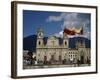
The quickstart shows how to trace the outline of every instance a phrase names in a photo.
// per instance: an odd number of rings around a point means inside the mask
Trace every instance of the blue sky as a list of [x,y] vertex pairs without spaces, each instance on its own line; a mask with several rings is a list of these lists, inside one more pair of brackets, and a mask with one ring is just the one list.
[[58,12],[42,11],[35,11],[27,10],[23,10],[23,36],[25,37],[31,35],[36,34],[36,32],[39,27],[43,28],[45,36],[47,36],[56,34],[60,35],[58,34],[62,32],[60,31],[63,31],[64,27],[70,28],[74,27],[76,28],[80,28],[82,25],[84,30],[84,35],[88,38],[90,39],[91,29],[91,24],[90,26],[91,22],[90,23],[91,19],[91,14],[87,13],[89,14],[85,13],[81,13],[67,12]]

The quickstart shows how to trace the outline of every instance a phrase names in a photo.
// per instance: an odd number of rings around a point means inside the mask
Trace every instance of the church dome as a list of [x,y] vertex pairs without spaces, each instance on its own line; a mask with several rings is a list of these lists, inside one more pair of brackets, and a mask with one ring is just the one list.
[[59,41],[55,36],[51,36],[48,38],[47,45],[50,46],[59,46]]

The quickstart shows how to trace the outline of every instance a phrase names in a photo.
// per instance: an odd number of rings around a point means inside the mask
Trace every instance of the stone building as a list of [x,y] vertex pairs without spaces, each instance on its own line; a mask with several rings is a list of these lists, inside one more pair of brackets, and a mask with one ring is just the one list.
[[52,64],[55,63],[53,64],[67,63],[65,64],[70,63],[77,63],[78,60],[82,62],[80,63],[87,63],[87,61],[90,61],[91,55],[90,48],[86,48],[85,43],[86,42],[77,42],[76,44],[76,48],[72,49],[73,48],[69,48],[69,40],[68,36],[64,33],[63,32],[63,37],[61,38],[59,38],[55,36],[51,36],[46,39],[44,39],[44,33],[42,29],[40,27],[37,32],[37,36],[36,49],[36,60],[39,62],[40,61],[45,63],[48,62]]

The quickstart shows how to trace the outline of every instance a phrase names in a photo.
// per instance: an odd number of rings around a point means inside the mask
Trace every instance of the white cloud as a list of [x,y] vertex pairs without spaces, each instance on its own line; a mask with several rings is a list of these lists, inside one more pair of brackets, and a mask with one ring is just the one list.
[[55,16],[48,16],[50,17],[46,20],[49,22],[54,21],[61,21],[62,20],[61,17]]
[[63,35],[63,30],[59,32],[59,35]]
[[55,21],[55,22],[59,21],[63,21],[63,22],[62,26],[65,27],[66,26],[67,27],[78,26],[78,27],[83,24],[89,24],[90,21],[87,19],[83,20],[81,17],[77,17],[80,15],[77,13],[62,13],[58,16],[49,16],[46,21],[48,22],[52,22]]
[[49,16],[46,21],[49,22],[55,21],[59,21],[63,20],[65,16],[67,13],[62,13],[58,16]]
[[59,37],[61,37],[62,39],[63,35],[63,30],[59,32],[54,34],[54,36]]

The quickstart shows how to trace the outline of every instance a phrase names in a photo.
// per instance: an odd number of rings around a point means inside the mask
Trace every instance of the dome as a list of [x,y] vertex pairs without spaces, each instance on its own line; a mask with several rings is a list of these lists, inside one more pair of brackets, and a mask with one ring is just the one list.
[[51,36],[48,38],[47,45],[50,46],[59,46],[59,41],[55,36]]
[[54,36],[50,36],[49,39],[51,40],[55,40],[57,38]]

